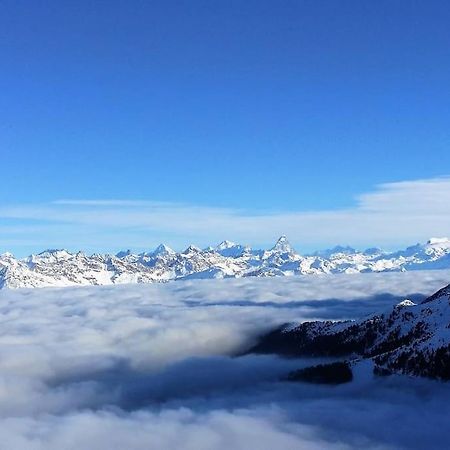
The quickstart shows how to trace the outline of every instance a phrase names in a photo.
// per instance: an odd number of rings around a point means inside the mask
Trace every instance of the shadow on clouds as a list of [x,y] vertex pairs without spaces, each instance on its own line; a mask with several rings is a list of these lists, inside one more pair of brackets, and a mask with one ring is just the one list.
[[[351,301],[334,298],[317,300],[291,300],[283,302],[265,301],[238,300],[218,302],[209,302],[190,300],[183,301],[188,307],[253,307],[258,308],[265,307],[269,307],[277,309],[297,309],[305,319],[321,317],[320,318],[326,320],[336,320],[357,319],[389,308],[399,303],[406,298],[403,296],[398,296],[387,293],[382,293],[361,299],[352,299]],[[427,297],[419,293],[409,294],[408,298],[417,303],[421,302]]]

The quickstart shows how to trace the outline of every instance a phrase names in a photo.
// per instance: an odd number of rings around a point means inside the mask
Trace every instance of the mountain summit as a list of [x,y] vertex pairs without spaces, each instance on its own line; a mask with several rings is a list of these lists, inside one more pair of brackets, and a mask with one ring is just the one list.
[[153,256],[172,255],[176,252],[169,247],[164,244],[160,244],[152,253],[152,257]]
[[275,245],[272,247],[271,251],[274,252],[283,254],[288,253],[295,253],[294,249],[293,248],[285,235],[282,235],[277,241]]
[[216,250],[219,251],[231,248],[236,246],[236,243],[233,242],[228,240],[223,240],[216,248]]

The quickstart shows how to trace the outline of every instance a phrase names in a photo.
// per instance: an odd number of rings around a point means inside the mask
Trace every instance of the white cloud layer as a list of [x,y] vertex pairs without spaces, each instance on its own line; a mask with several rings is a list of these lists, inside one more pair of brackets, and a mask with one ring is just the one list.
[[[228,238],[237,241],[254,245],[265,245],[272,242],[281,234],[286,234],[300,249],[347,243],[353,245],[374,245],[390,247],[423,241],[432,236],[445,236],[450,234],[450,178],[433,179],[381,184],[372,192],[359,196],[354,207],[340,210],[322,211],[259,212],[158,202],[110,200],[61,200],[46,204],[7,206],[0,208],[0,220],[4,220],[0,245],[59,247],[80,247],[94,250],[115,249],[118,244],[123,247],[136,248],[153,247],[163,239],[178,249],[188,244],[188,240],[203,246]],[[7,221],[16,221],[13,227]]]
[[256,336],[275,325],[291,320],[358,317],[389,306],[407,296],[418,299],[431,293],[450,281],[450,271],[370,274],[262,279],[195,281],[168,284],[0,291],[0,448],[5,450],[146,449],[257,449],[443,448],[450,438],[447,422],[450,412],[450,393],[446,384],[400,378],[364,379],[348,385],[329,387],[280,382],[279,377],[307,362],[299,360],[285,360],[269,356],[250,356],[232,357],[252,345]]

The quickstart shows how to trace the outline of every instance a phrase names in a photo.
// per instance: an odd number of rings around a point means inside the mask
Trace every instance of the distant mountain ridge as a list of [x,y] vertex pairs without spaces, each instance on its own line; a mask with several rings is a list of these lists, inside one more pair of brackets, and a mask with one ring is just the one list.
[[290,244],[286,236],[281,236],[272,248],[268,250],[253,249],[248,246],[225,240],[217,246],[201,249],[192,245],[182,252],[176,252],[162,243],[154,251],[135,254],[129,250],[120,252],[115,255],[107,254],[98,254],[88,255],[82,252],[72,253],[65,250],[52,249],[20,260],[9,253],[0,254],[0,288],[23,288],[53,286],[92,285],[101,285],[127,283],[152,283],[183,279],[197,279],[280,276],[395,271],[404,271],[426,269],[443,269],[450,268],[450,238],[433,238],[424,244],[417,244],[404,250],[389,253],[374,247],[361,252],[350,247],[337,246],[332,249],[301,256]]

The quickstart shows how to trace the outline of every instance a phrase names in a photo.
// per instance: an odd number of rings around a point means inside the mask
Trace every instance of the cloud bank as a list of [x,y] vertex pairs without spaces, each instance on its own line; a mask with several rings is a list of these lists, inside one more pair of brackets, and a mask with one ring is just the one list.
[[390,248],[425,240],[432,236],[444,236],[450,234],[450,177],[383,184],[376,187],[374,191],[357,197],[355,206],[347,209],[324,211],[251,211],[147,201],[99,200],[60,200],[46,204],[6,206],[0,208],[1,247],[12,246],[16,248],[69,247],[100,251],[119,250],[118,246],[136,249],[153,248],[162,240],[179,249],[192,242],[203,247],[227,238],[252,245],[270,245],[280,234],[285,234],[302,250],[344,243],[357,246],[374,245]]
[[450,413],[450,392],[445,384],[394,377],[381,379],[362,377],[352,384],[335,387],[287,383],[279,380],[285,373],[308,363],[303,360],[285,360],[271,356],[236,356],[254,343],[255,337],[275,325],[294,320],[359,317],[387,307],[407,297],[419,300],[449,282],[450,271],[346,275],[318,277],[193,281],[159,285],[142,285],[0,291],[0,448],[7,450],[150,449],[286,449],[371,449],[444,447],[450,438],[446,422]]

